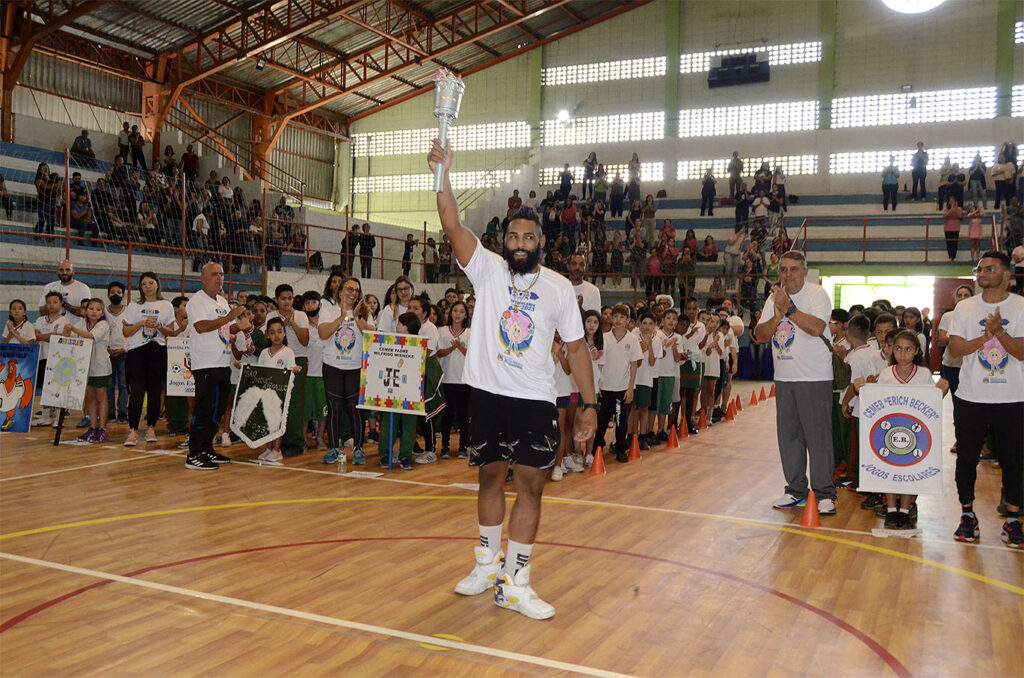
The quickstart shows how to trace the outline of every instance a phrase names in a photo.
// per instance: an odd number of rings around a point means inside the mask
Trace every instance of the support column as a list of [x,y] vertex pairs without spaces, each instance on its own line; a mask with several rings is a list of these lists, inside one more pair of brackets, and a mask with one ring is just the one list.
[[141,133],[152,145],[151,168],[159,168],[161,159],[160,136],[161,129],[169,114],[174,102],[168,90],[163,83],[166,75],[167,59],[165,55],[160,55],[152,65],[147,67],[147,73],[151,80],[142,82]]
[[818,88],[819,114],[818,130],[826,130],[831,128],[831,106],[835,93],[835,50],[837,26],[837,0],[821,0],[820,7],[820,35],[822,43],[822,58],[819,63]]
[[11,2],[6,4],[0,17],[2,32],[0,32],[0,140],[13,144],[13,91],[22,69],[31,51],[34,40],[29,39],[15,40],[15,36],[24,35],[30,36],[32,31],[31,22],[27,16],[26,9],[23,4]]
[[252,119],[252,137],[254,141],[252,149],[251,166],[251,173],[253,177],[267,181],[269,180],[269,157],[276,139],[274,132],[274,119],[271,114],[273,100],[272,96],[268,94],[264,101],[263,114],[253,114]]
[[666,0],[665,31],[665,42],[666,64],[664,99],[665,121],[665,138],[678,138],[679,104],[680,57],[681,27],[681,0]]
[[530,143],[531,151],[540,147],[540,133],[542,106],[542,94],[543,90],[542,83],[543,53],[546,48],[542,47],[529,51],[529,66],[530,70],[528,90],[528,100],[529,104],[528,117],[531,132]]
[[1014,83],[1014,38],[1015,8],[1016,0],[999,0],[996,25],[996,55],[995,78],[997,89],[997,117],[1010,117],[1012,112],[1012,91]]

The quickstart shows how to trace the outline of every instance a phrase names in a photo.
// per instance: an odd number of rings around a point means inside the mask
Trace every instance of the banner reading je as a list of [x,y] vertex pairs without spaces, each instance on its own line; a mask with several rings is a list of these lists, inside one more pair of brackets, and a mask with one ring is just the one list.
[[424,392],[426,365],[427,338],[409,335],[389,334],[374,332],[363,332],[363,349],[358,408],[422,416],[426,415]]

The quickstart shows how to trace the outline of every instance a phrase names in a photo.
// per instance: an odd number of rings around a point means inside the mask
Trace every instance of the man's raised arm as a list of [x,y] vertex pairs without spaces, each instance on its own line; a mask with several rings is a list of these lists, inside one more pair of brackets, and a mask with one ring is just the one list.
[[450,183],[449,172],[452,160],[452,154],[450,142],[447,149],[442,149],[439,141],[434,138],[428,158],[428,164],[432,173],[436,164],[441,163],[445,171],[444,191],[437,194],[437,209],[444,232],[448,237],[451,243],[453,251],[459,263],[463,267],[467,266],[474,253],[477,243],[477,237],[460,222],[457,202]]

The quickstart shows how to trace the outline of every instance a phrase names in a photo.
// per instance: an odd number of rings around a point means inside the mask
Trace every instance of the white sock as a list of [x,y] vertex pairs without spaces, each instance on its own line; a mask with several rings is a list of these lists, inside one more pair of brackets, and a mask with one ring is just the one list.
[[506,555],[506,572],[514,576],[517,571],[524,568],[529,564],[529,560],[532,552],[533,544],[523,544],[509,539],[508,544],[508,551]]
[[498,525],[492,526],[479,525],[480,545],[491,550],[491,552],[496,554],[500,551],[501,539],[502,525],[500,522]]

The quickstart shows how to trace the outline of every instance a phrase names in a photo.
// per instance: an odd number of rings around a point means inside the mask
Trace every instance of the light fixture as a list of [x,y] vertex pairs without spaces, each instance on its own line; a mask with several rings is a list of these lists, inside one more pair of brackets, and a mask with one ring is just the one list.
[[257,60],[255,67],[257,70],[261,71],[265,68],[266,64],[266,59],[260,56]]
[[567,122],[570,117],[570,112],[566,109],[560,109],[557,117],[560,122]]
[[894,11],[905,14],[918,14],[930,11],[942,4],[946,0],[881,0],[883,4]]

